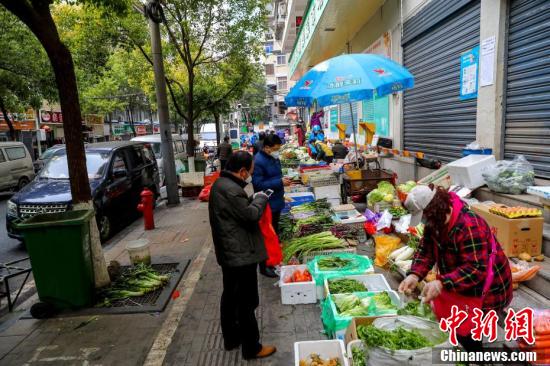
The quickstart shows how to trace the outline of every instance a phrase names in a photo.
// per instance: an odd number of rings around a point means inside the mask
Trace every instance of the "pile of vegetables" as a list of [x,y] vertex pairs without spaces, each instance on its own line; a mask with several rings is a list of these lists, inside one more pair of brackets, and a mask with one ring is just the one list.
[[291,144],[284,144],[281,150],[280,159],[283,165],[290,163],[305,164],[313,164],[318,163],[312,159],[307,152],[306,148]]
[[368,290],[364,284],[354,279],[343,278],[339,279],[328,280],[329,293],[334,294],[347,293],[360,292],[364,292]]
[[310,273],[307,269],[301,270],[297,269],[291,274],[286,275],[283,280],[285,284],[286,283],[308,282],[312,282],[312,277]]
[[287,214],[283,214],[280,216],[279,223],[279,239],[284,242],[288,241],[290,239],[294,236],[294,224],[292,218]]
[[347,247],[347,244],[340,239],[336,238],[330,231],[326,231],[319,233],[306,236],[292,239],[286,242],[282,249],[283,255],[283,262],[287,264],[294,255],[299,259],[311,252],[332,249],[339,249]]
[[352,225],[338,224],[331,226],[330,230],[335,237],[342,239],[357,239],[359,235],[359,228],[356,227]]
[[[315,233],[319,232],[317,229],[322,229],[319,231],[322,231],[331,227],[333,222],[332,216],[328,213],[324,213],[320,214],[317,214],[303,218],[295,219],[294,230],[297,235],[295,236],[302,236],[307,235],[308,231],[311,233]],[[303,228],[304,225],[307,228]]]
[[371,206],[375,203],[383,201],[389,203],[393,202],[395,195],[395,188],[390,182],[384,181],[378,182],[377,188],[371,191],[367,196],[367,200],[369,205]]
[[398,190],[404,193],[408,193],[417,185],[415,181],[407,181],[407,182],[403,184],[399,184],[397,187]]
[[409,315],[421,317],[433,321],[437,321],[436,317],[432,311],[430,306],[417,300],[413,300],[408,302],[404,307],[398,310],[398,315]]
[[342,316],[352,317],[363,316],[367,316],[373,313],[375,309],[374,304],[371,297],[359,298],[356,294],[351,293],[347,294],[335,294],[331,295],[334,303],[336,307],[338,313]]
[[357,328],[357,332],[359,337],[365,344],[368,348],[381,347],[391,350],[413,350],[435,346],[426,337],[416,330],[409,330],[399,327],[391,331],[377,328],[372,325],[359,325]]
[[377,311],[392,310],[397,310],[397,308],[392,302],[391,298],[388,293],[387,291],[383,291],[374,295],[372,299],[375,303]]
[[338,256],[327,256],[322,258],[317,261],[317,265],[320,271],[328,271],[337,270],[346,267],[352,263],[351,259],[342,258]]
[[331,358],[327,360],[323,359],[317,354],[311,354],[307,359],[303,359],[299,361],[299,366],[342,366],[338,357]]
[[331,210],[331,206],[327,199],[323,198],[312,202],[308,202],[291,208],[290,212],[293,216],[299,213],[306,213],[310,212],[317,213],[324,213]]
[[171,278],[167,275],[159,275],[151,266],[141,263],[130,268],[124,272],[108,287],[100,290],[98,296],[103,300],[96,306],[103,307],[108,307],[112,306],[114,302],[127,299],[133,297],[139,297],[164,287]]
[[523,156],[520,155],[515,157],[513,161],[499,161],[493,166],[488,169],[482,174],[489,188],[493,191],[502,193],[517,194],[521,194],[525,192],[529,186],[535,185],[534,179],[535,175],[533,167]]
[[352,361],[353,361],[352,365],[355,366],[366,366],[366,355],[364,350],[360,347],[352,347]]
[[546,309],[543,310],[534,310],[533,325],[535,336],[535,341],[533,345],[527,344],[524,339],[520,339],[518,342],[519,349],[523,351],[537,352],[537,360],[534,365],[550,365],[550,310]]
[[395,250],[389,254],[388,258],[392,261],[394,265],[398,267],[404,272],[409,271],[412,265],[412,259],[416,250],[411,247],[406,245],[402,247]]
[[392,207],[389,209],[389,213],[391,214],[393,219],[398,219],[402,217],[403,216],[408,214],[408,211],[403,207],[400,206],[396,207]]

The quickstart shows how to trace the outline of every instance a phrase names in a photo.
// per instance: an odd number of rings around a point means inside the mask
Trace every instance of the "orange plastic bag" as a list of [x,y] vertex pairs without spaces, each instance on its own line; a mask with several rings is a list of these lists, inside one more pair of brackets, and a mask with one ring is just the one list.
[[264,244],[267,252],[268,258],[266,262],[266,265],[271,267],[276,266],[281,264],[282,258],[282,252],[278,237],[272,225],[272,213],[269,203],[265,209],[259,222],[259,226],[264,240]]
[[210,192],[212,185],[206,185],[201,191],[198,197],[200,201],[204,202],[208,202],[209,200]]
[[388,257],[391,252],[398,248],[401,242],[400,238],[392,235],[374,235],[375,247],[375,265],[380,267],[384,267],[388,262]]

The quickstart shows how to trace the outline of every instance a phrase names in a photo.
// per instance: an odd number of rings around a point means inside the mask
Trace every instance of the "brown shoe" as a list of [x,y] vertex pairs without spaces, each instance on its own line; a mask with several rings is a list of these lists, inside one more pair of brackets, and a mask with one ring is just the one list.
[[276,347],[272,346],[267,346],[263,345],[261,351],[256,354],[255,358],[264,358],[269,356],[276,352]]

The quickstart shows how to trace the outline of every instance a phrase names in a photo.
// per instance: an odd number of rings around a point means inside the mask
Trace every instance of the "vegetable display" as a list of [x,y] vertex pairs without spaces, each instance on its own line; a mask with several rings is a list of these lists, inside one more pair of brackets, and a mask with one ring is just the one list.
[[482,174],[489,188],[493,191],[502,193],[521,194],[527,190],[527,187],[535,185],[534,179],[535,175],[533,166],[521,155],[515,157],[513,161],[507,161],[505,160],[499,161]]
[[284,242],[290,240],[294,235],[294,225],[292,219],[290,215],[284,214],[280,216],[279,223],[279,239]]
[[359,325],[357,328],[357,333],[359,337],[365,344],[368,348],[383,347],[392,350],[414,350],[426,347],[431,347],[435,346],[429,340],[416,330],[409,330],[399,327],[391,331],[377,328],[372,325]]
[[352,263],[351,259],[342,258],[338,256],[327,256],[323,258],[322,258],[317,261],[317,263],[319,270],[323,271],[327,271],[336,270],[347,266]]
[[325,231],[323,232],[289,240],[282,248],[283,256],[283,260],[286,264],[294,255],[301,260],[305,254],[315,251],[320,251],[330,249],[337,249],[346,248],[347,244],[340,239],[336,238],[330,231]]
[[291,274],[286,275],[284,279],[283,280],[284,283],[289,283],[306,282],[310,282],[312,281],[312,277],[308,270],[304,268],[303,272],[302,270],[296,270]]
[[375,303],[377,311],[378,310],[397,310],[397,308],[392,302],[391,298],[386,290],[375,295],[374,295],[372,299]]
[[151,266],[140,263],[121,274],[119,278],[112,282],[111,286],[101,290],[98,295],[103,300],[97,306],[111,307],[113,302],[135,297],[143,296],[148,293],[164,287],[169,280],[169,276],[165,275],[159,275]]
[[292,215],[302,212],[308,212],[312,211],[317,213],[321,213],[326,211],[330,211],[331,205],[325,197],[324,199],[320,199],[312,202],[308,202],[291,208],[290,211]]
[[347,293],[360,292],[364,292],[368,290],[366,286],[362,283],[354,279],[342,278],[344,279],[340,279],[328,280],[329,293],[334,294]]
[[393,219],[397,219],[402,217],[403,216],[408,214],[408,211],[403,207],[391,207],[389,210],[389,212],[392,216]]
[[317,354],[312,354],[306,359],[301,359],[299,365],[302,366],[341,366],[340,360],[336,357],[328,359],[323,359]]
[[397,187],[398,190],[405,193],[408,193],[417,185],[415,181],[408,181],[404,184],[399,184]]
[[345,239],[357,239],[359,235],[359,231],[360,229],[352,225],[338,224],[331,226],[330,230],[334,236],[338,238]]
[[429,320],[436,321],[436,317],[432,311],[430,306],[417,300],[413,300],[408,302],[404,307],[398,310],[398,315],[410,315],[425,318]]

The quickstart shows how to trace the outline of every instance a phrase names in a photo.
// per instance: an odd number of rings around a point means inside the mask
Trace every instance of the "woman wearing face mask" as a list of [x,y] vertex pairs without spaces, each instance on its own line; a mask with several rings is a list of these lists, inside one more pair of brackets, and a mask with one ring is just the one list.
[[[269,203],[272,211],[272,223],[275,230],[278,234],[278,224],[281,211],[284,207],[284,186],[290,186],[291,182],[288,178],[283,178],[279,157],[279,153],[282,143],[281,139],[276,134],[266,135],[263,141],[263,147],[261,151],[255,155],[254,162],[255,167],[252,181],[255,192],[265,191],[269,189],[273,191],[269,199]],[[278,277],[272,268],[260,265],[260,273],[268,277]]]
[[239,151],[230,156],[225,167],[211,189],[209,203],[209,216],[216,256],[223,273],[223,292],[221,300],[221,327],[226,351],[242,346],[242,358],[249,359],[267,357],[275,352],[275,346],[263,346],[259,341],[259,331],[254,311],[259,304],[257,273],[258,263],[264,262],[267,257],[262,235],[258,224],[268,201],[268,196],[262,192],[255,193],[252,198],[247,197],[244,187],[250,182],[254,167],[253,157],[247,152]]
[[[427,304],[432,301],[437,314],[439,309],[444,312],[448,305],[456,305],[463,311],[466,304],[471,304],[470,308],[479,307],[485,312],[492,310],[500,312],[511,302],[513,294],[511,272],[508,259],[484,219],[475,214],[456,194],[439,187],[433,190],[426,186],[417,186],[408,195],[405,205],[412,214],[411,225],[417,225],[422,217],[425,222],[424,236],[414,257],[411,269],[399,287],[400,292],[410,293],[436,264],[439,272],[436,280],[427,283],[423,288],[422,297]],[[469,335],[459,333],[458,340],[467,351],[479,351],[482,345],[481,341],[473,341]],[[466,326],[462,333],[469,333]]]

